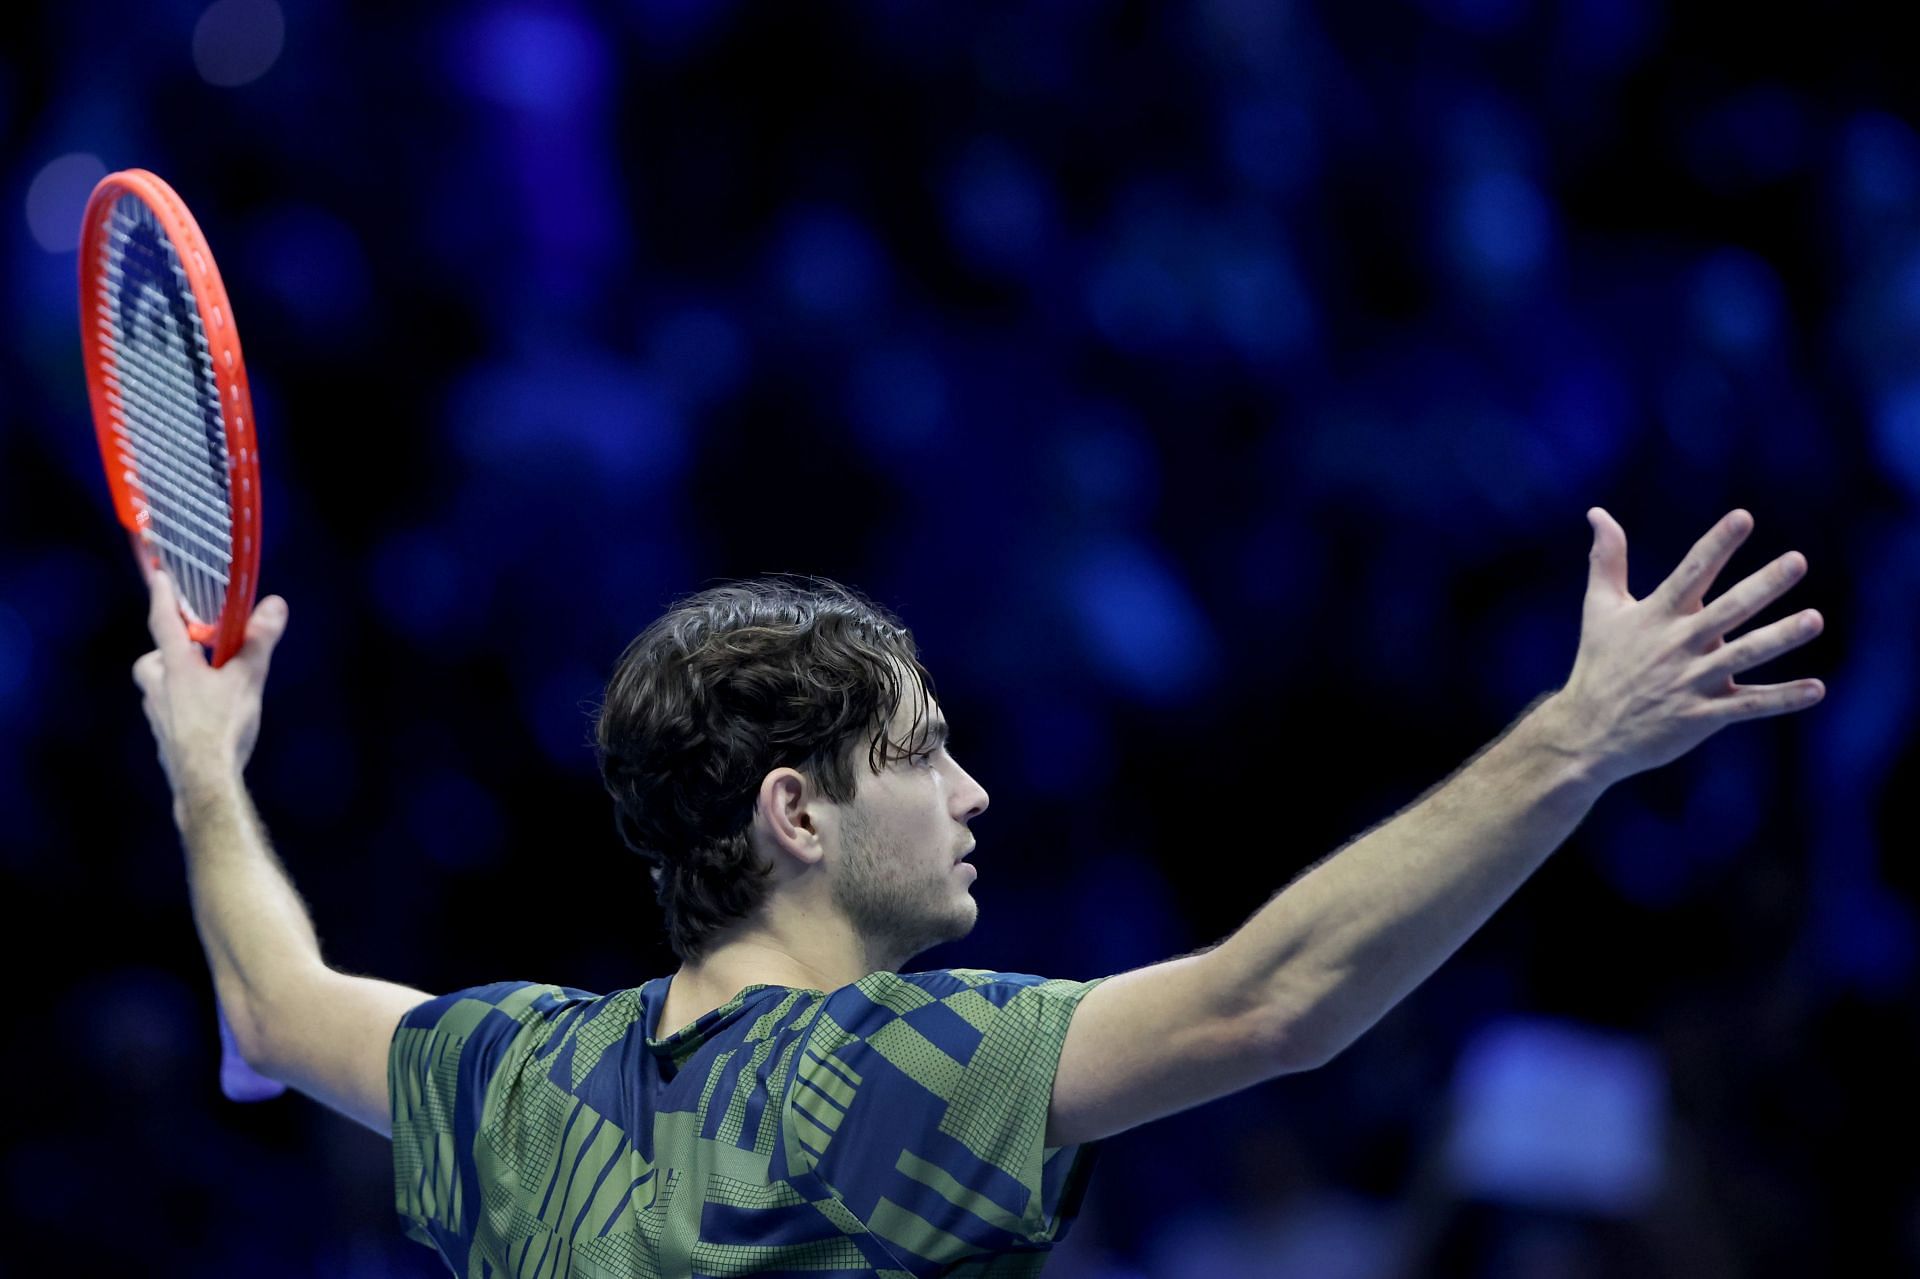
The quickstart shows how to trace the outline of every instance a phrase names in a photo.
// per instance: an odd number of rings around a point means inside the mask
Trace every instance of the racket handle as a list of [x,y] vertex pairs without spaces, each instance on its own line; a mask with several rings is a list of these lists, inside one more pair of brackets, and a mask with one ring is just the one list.
[[215,998],[222,1052],[220,1071],[220,1083],[223,1094],[230,1100],[237,1102],[257,1102],[278,1096],[286,1090],[286,1086],[255,1071],[243,1058],[225,1015]]

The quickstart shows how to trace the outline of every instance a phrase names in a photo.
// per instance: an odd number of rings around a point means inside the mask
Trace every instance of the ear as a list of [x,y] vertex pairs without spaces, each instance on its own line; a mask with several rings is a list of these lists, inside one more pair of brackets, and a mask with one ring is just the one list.
[[777,866],[783,857],[795,859],[805,867],[817,864],[825,852],[813,809],[822,799],[804,774],[790,767],[772,769],[763,779],[756,800],[753,824],[757,844],[763,841]]

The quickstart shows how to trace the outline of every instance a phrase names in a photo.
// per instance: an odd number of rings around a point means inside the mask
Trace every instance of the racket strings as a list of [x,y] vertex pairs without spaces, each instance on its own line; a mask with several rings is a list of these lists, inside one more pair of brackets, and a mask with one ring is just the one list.
[[104,244],[98,308],[107,397],[126,477],[144,500],[146,540],[156,546],[192,617],[203,622],[217,617],[226,598],[232,531],[227,475],[228,465],[212,358],[189,281],[174,248],[143,201],[127,195],[115,203]]
[[[168,411],[178,412],[178,408],[156,400],[153,385],[135,368],[123,366],[105,374],[110,401],[123,410],[124,423],[116,423],[150,450],[144,456],[173,482],[182,500],[199,508],[216,526],[231,518],[223,491],[211,490],[203,483],[198,494],[191,489],[202,461],[179,448],[176,435],[154,428],[155,421],[164,421]],[[221,499],[217,505],[209,500],[209,493]]]

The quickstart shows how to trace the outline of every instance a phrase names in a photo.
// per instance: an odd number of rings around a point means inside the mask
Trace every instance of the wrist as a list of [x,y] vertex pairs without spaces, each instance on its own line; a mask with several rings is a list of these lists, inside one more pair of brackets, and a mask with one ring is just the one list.
[[1549,766],[1571,789],[1601,792],[1617,780],[1609,770],[1611,765],[1589,720],[1567,696],[1564,689],[1547,696],[1523,722],[1531,746],[1549,761]]
[[208,758],[182,768],[174,786],[173,805],[176,822],[183,824],[188,813],[201,806],[225,801],[237,791],[241,784],[241,770],[230,762]]

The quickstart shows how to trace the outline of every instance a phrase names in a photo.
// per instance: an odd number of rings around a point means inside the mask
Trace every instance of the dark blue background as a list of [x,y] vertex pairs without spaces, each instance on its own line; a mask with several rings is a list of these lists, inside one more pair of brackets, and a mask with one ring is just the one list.
[[[623,644],[681,593],[774,569],[836,576],[900,612],[923,644],[965,765],[987,786],[976,933],[919,961],[1073,977],[1117,972],[1219,940],[1302,869],[1419,796],[1570,671],[1596,504],[1623,523],[1641,596],[1730,508],[1757,518],[1722,587],[1795,548],[1812,571],[1763,621],[1816,605],[1827,633],[1747,683],[1820,676],[1830,695],[1807,715],[1733,726],[1676,764],[1621,785],[1483,932],[1335,1063],[1111,1140],[1081,1220],[1048,1273],[1084,1277],[1893,1273],[1920,1267],[1913,823],[1909,815],[1920,487],[1920,146],[1910,64],[1892,21],[1843,4],[1789,18],[1628,0],[1137,4],[363,4],[87,0],[10,14],[0,76],[7,204],[0,404],[0,889],[16,944],[4,1177],[13,1244],[150,1274],[434,1275],[439,1261],[398,1234],[385,1141],[299,1097],[241,1108],[216,1091],[213,1010],[155,751],[128,671],[147,644],[141,588],[111,517],[78,362],[74,240],[86,189],[107,169],[151,167],[187,199],[220,260],[246,346],[265,461],[263,586],[292,604],[248,781],[335,965],[438,991],[511,977],[614,990],[672,969],[644,873],[619,847],[588,744],[589,713]],[[1601,1082],[1654,1084],[1659,1192],[1614,1212],[1474,1194],[1446,1155],[1489,1034],[1557,1026]]]

